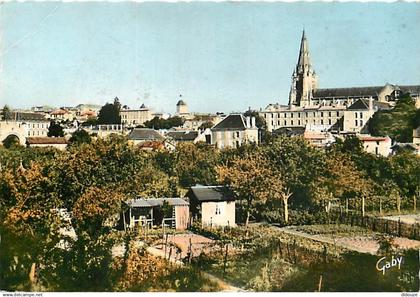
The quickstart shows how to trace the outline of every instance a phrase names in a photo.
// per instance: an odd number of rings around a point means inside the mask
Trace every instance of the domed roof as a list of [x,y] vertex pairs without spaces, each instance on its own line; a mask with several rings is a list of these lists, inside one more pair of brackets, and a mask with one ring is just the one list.
[[179,100],[176,106],[187,105],[183,100]]

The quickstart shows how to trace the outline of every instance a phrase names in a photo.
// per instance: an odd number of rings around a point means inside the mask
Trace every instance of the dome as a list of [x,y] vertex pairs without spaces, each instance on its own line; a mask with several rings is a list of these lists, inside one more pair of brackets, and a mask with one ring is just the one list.
[[179,106],[186,105],[186,104],[183,100],[179,100],[177,104],[177,106]]

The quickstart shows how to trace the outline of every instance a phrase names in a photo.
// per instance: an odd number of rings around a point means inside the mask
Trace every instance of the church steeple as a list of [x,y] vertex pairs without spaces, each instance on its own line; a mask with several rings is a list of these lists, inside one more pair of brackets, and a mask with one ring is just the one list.
[[295,69],[292,76],[292,84],[289,96],[289,106],[302,106],[311,105],[311,101],[313,92],[317,87],[317,81],[316,77],[315,72],[312,67],[310,60],[310,56],[307,38],[306,37],[305,30],[303,30],[302,35],[300,46],[298,61]]

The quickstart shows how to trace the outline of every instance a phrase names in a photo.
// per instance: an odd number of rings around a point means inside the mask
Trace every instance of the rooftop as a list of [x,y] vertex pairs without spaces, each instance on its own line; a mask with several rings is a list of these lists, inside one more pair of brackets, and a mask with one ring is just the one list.
[[202,202],[207,201],[224,201],[235,200],[235,194],[228,188],[224,186],[209,186],[195,185],[197,186],[192,186],[190,190],[187,194],[190,198],[192,196],[196,198],[197,200]]
[[157,131],[153,129],[143,128],[135,128],[128,134],[128,138],[132,140],[164,140],[164,137]]

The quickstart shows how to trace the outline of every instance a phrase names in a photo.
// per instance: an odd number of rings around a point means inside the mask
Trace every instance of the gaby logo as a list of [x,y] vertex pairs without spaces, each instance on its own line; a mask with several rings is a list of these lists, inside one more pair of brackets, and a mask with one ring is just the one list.
[[378,271],[382,271],[383,275],[385,275],[386,270],[396,266],[398,266],[398,269],[400,269],[402,262],[403,258],[402,256],[396,257],[392,256],[391,261],[387,261],[386,257],[383,257],[378,260],[376,264],[376,268]]

